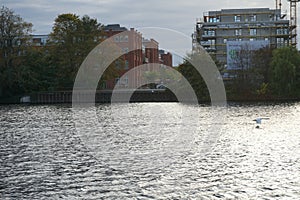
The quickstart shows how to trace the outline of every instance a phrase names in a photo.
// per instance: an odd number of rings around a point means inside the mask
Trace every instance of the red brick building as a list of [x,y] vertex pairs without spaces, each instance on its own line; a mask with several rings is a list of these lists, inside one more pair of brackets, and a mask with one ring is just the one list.
[[[148,40],[143,38],[143,44],[144,60],[144,64],[151,63],[160,63],[159,60],[159,53],[158,46],[159,48],[159,43],[153,39]],[[150,65],[148,70],[151,71],[153,70],[153,67]]]
[[168,52],[166,54],[164,50],[159,50],[159,55],[160,63],[164,65],[172,67],[173,66],[172,55],[172,54]]
[[[132,74],[128,77],[125,73],[134,68],[143,64],[150,64],[146,70],[151,71],[154,69],[151,63],[162,64],[169,66],[172,66],[172,55],[161,50],[159,50],[159,43],[153,39],[144,39],[141,34],[132,27],[129,31],[126,27],[122,27],[118,24],[112,24],[104,27],[106,37],[112,37],[115,43],[116,42],[120,48],[121,47],[124,54],[121,59],[125,62],[119,62],[115,63],[119,71],[116,79],[106,81],[105,89],[113,89],[117,83],[119,88],[135,88],[141,83],[144,76],[145,70],[137,70]],[[123,32],[127,30],[126,34],[118,34]],[[136,49],[132,51],[128,51],[131,49]],[[122,79],[119,78],[122,77]]]
[[[122,27],[118,24],[113,24],[105,26],[106,37],[113,37],[114,41],[121,47],[124,54],[121,59],[125,62],[120,63],[117,61],[116,65],[119,70],[118,77],[114,80],[107,80],[105,88],[109,89],[113,89],[116,84],[120,84],[117,86],[126,88],[131,87],[135,85],[139,82],[141,78],[141,74],[135,74],[134,77],[123,77],[121,81],[119,77],[121,77],[128,71],[135,67],[143,64],[142,40],[142,34],[138,32],[132,28],[128,31],[128,28]],[[129,34],[123,35],[116,35],[118,34],[127,30]],[[136,49],[133,51],[129,51],[129,49]]]

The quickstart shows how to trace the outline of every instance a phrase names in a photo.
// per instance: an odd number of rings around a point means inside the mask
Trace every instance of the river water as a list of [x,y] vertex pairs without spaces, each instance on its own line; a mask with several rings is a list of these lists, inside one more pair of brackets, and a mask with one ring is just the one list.
[[[300,199],[300,103],[229,105],[225,112],[221,110],[215,117],[210,106],[204,105],[188,105],[177,103],[130,103],[132,104],[96,105],[96,116],[90,115],[88,110],[82,110],[81,118],[75,118],[70,105],[18,105],[0,106],[0,199]],[[253,119],[260,116],[267,117],[258,130]],[[96,124],[91,123],[95,116]]]

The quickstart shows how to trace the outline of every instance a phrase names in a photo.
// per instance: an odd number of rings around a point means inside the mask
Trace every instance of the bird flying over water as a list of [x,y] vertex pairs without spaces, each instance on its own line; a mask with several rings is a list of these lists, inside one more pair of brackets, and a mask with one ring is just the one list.
[[254,120],[252,121],[256,121],[257,126],[255,127],[258,128],[259,128],[259,124],[261,124],[262,120],[267,120],[270,118],[264,117],[260,117],[262,118],[257,118]]

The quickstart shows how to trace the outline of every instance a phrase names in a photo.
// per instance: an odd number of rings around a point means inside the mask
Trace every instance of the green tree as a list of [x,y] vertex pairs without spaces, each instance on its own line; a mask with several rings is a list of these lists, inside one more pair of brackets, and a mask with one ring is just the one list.
[[158,72],[156,71],[146,71],[143,73],[143,77],[149,82],[150,82],[152,83],[148,85],[148,87],[153,88],[155,88],[155,81],[160,77]]
[[72,14],[60,14],[56,19],[50,35],[51,40],[51,44],[49,50],[51,57],[51,63],[56,66],[57,82],[57,89],[62,89],[65,87],[71,88],[75,72],[76,72],[80,64],[78,60],[77,54],[78,50],[78,34],[80,22],[79,16]]
[[232,70],[229,72],[234,74],[234,78],[226,83],[226,87],[228,94],[228,96],[234,99],[241,99],[261,97],[267,97],[269,94],[269,86],[271,69],[270,68],[273,48],[269,47],[266,47],[255,50],[248,44],[244,44],[246,45],[241,46],[241,49],[235,53],[234,60],[234,64],[237,68],[236,70]]
[[[209,93],[208,89],[204,80],[197,70],[194,67],[191,63],[186,60],[181,64],[180,64],[177,70],[185,77],[192,87],[195,92],[197,96],[198,100],[209,100]],[[184,90],[187,88],[179,88],[179,90]],[[193,56],[189,56],[190,59],[193,59]]]
[[44,46],[39,48],[31,48],[28,52],[22,63],[20,65],[20,70],[18,71],[17,78],[18,84],[20,87],[20,92],[29,94],[27,93],[42,91],[49,91],[54,86],[55,74],[55,70],[49,61],[49,57]]
[[252,61],[253,65],[253,69],[256,75],[260,77],[258,78],[261,78],[263,83],[267,83],[266,84],[270,82],[271,72],[271,63],[273,55],[272,55],[274,48],[268,46],[255,51],[254,53]]
[[71,89],[73,85],[74,80],[78,70],[81,64],[90,51],[100,42],[103,35],[102,26],[101,24],[97,22],[97,19],[92,19],[86,15],[81,18],[74,14],[61,14],[56,18],[54,23],[53,30],[50,35],[51,40],[52,44],[50,48],[50,53],[52,60],[52,64],[57,67],[57,89]]
[[299,91],[298,87],[300,83],[299,84],[300,76],[300,57],[299,53],[296,48],[290,47],[282,47],[284,48],[275,49],[273,52],[273,56],[271,64],[271,84],[273,93],[281,97],[289,97],[296,96]]
[[7,96],[12,95],[18,92],[19,85],[18,87],[17,75],[20,70],[20,64],[25,55],[26,49],[28,45],[28,41],[30,38],[30,34],[32,31],[32,24],[24,21],[19,15],[15,14],[13,10],[3,6],[0,10],[0,72],[0,96]]
[[252,82],[256,82],[257,87],[256,91],[256,95],[260,97],[266,98],[270,97],[271,93],[270,88],[271,68],[271,63],[273,55],[272,55],[274,48],[269,46],[265,47],[255,51],[253,56],[252,63],[251,73],[253,74],[252,81]]
[[258,86],[256,80],[255,82],[256,77],[253,70],[253,60],[256,51],[252,50],[250,45],[249,44],[245,44],[243,45],[242,45],[240,50],[236,52],[236,57],[235,55],[234,63],[236,67],[236,69],[231,72],[235,75],[233,80],[229,86],[230,87],[226,87],[230,90],[230,94],[232,94],[236,97],[240,98],[241,97],[245,98],[253,95],[253,92],[255,92]]

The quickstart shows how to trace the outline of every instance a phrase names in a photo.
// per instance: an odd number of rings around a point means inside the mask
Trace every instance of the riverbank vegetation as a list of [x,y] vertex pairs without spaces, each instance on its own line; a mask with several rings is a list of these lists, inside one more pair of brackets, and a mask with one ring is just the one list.
[[252,52],[251,57],[251,64],[243,70],[238,70],[234,71],[234,77],[230,80],[227,81],[226,88],[229,98],[236,99],[259,99],[263,100],[274,99],[295,99],[299,98],[300,91],[298,86],[300,82],[300,54],[296,48],[287,46],[289,47],[274,48],[266,47]]
[[[245,66],[241,61],[240,65],[244,65],[244,69],[230,70],[224,69],[220,63],[216,62],[216,64],[222,74],[231,74],[228,76],[223,78],[228,99],[233,100],[241,100],[245,101],[250,100],[279,100],[300,99],[300,55],[297,49],[293,47],[285,47],[273,49],[269,47],[263,48],[247,54],[248,57],[252,56],[250,65],[245,67]],[[209,99],[209,94],[206,85],[201,76],[187,60],[184,63],[180,65],[178,69],[189,81],[200,99]]]
[[[0,98],[5,98],[17,95],[28,94],[34,92],[45,91],[72,90],[74,81],[78,70],[81,64],[90,51],[104,39],[103,29],[103,25],[94,19],[86,15],[82,17],[70,13],[58,15],[54,22],[47,45],[36,44],[32,39],[32,32],[33,24],[24,21],[19,15],[15,14],[13,10],[2,6],[0,9],[0,67]],[[101,80],[114,77],[117,68],[112,64],[107,70]]]
[[[86,15],[82,17],[70,13],[58,15],[54,22],[49,42],[44,46],[36,46],[32,41],[31,33],[32,35],[33,24],[25,21],[12,10],[3,6],[0,9],[0,80],[0,98],[6,98],[17,95],[29,94],[33,92],[67,90],[71,90],[78,70],[81,64],[90,51],[106,37],[103,31],[103,25],[96,20]],[[238,62],[240,69],[236,70],[229,70],[223,67],[223,64],[216,62],[221,74],[232,74],[224,79],[227,97],[234,100],[245,100],[300,99],[300,55],[297,49],[292,47],[272,48],[266,47],[259,50],[248,52],[244,50],[239,53],[240,62]],[[177,69],[191,84],[200,101],[209,99],[209,94],[206,85],[201,76],[187,60],[177,68]],[[105,74],[102,80],[114,78],[116,74],[117,67],[112,65]],[[252,63],[244,63],[245,59],[241,56],[251,57]]]

